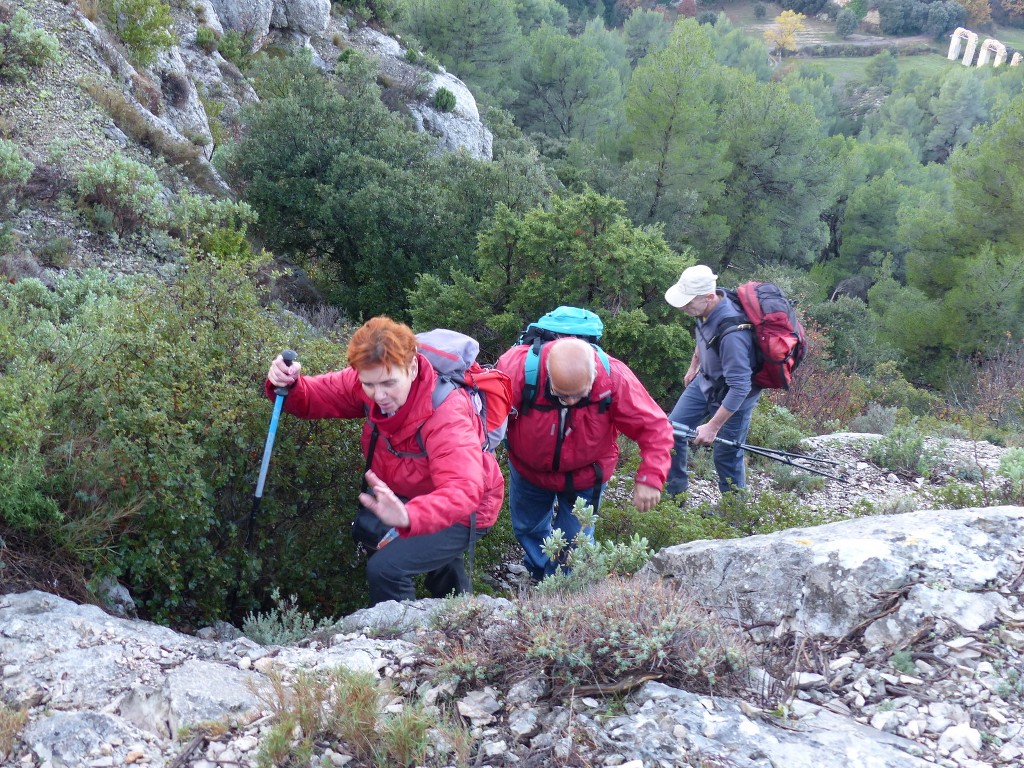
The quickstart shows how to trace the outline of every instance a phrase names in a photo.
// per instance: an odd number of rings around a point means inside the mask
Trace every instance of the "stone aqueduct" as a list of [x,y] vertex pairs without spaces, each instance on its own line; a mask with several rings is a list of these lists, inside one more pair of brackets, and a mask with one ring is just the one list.
[[[989,38],[982,43],[976,62],[974,60],[975,53],[978,49],[978,42],[979,36],[975,33],[962,27],[957,29],[953,32],[947,58],[952,61],[960,58],[964,66],[971,66],[973,62],[979,67],[987,66],[991,59],[992,67],[997,67],[1005,62],[1007,54],[1006,47],[999,41]],[[1020,64],[1023,58],[1021,52],[1014,52],[1010,62],[1010,66],[1015,66]],[[962,46],[965,49],[961,58],[960,54]]]

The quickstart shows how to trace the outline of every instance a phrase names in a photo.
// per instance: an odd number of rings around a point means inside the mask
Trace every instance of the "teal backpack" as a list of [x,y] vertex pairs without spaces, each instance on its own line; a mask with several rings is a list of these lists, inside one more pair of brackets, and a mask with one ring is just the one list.
[[[524,384],[520,412],[525,413],[531,408],[550,410],[560,406],[537,405],[539,360],[541,348],[547,343],[562,338],[573,337],[583,339],[593,346],[606,372],[610,374],[610,363],[607,355],[597,343],[603,332],[603,322],[595,313],[577,307],[562,306],[542,316],[538,321],[529,324],[519,337],[517,344],[527,344],[531,347],[524,364]],[[611,405],[611,394],[596,403],[601,414]]]

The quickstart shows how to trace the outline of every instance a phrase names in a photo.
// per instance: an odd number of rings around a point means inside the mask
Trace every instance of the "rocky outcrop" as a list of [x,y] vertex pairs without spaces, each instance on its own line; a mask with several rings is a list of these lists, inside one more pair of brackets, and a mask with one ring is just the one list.
[[[351,30],[342,24],[343,34],[347,44],[375,58],[386,82],[400,85],[405,93],[405,105],[417,130],[427,132],[437,137],[437,151],[463,151],[476,159],[491,160],[493,137],[481,120],[475,99],[466,84],[442,68],[439,72],[431,72],[418,65],[409,64],[405,59],[405,49],[400,42],[369,27],[357,27]],[[433,108],[433,96],[442,88],[447,88],[455,97],[455,106],[448,113]],[[409,93],[422,94],[417,98],[408,98]],[[425,82],[417,85],[422,78]]]
[[[765,660],[788,637],[800,640],[790,668],[754,667],[750,700],[728,699],[648,682],[628,695],[614,717],[600,698],[552,699],[543,679],[530,674],[506,691],[483,685],[457,697],[456,708],[470,730],[479,765],[503,766],[574,753],[593,764],[633,768],[698,765],[805,768],[919,768],[936,764],[966,768],[1018,763],[1024,758],[1024,719],[1020,695],[1024,618],[1019,593],[1024,574],[1024,507],[998,507],[874,517],[732,541],[694,542],[661,552],[638,579],[671,578],[722,615],[761,625],[749,629]],[[125,620],[39,591],[0,597],[0,696],[8,706],[28,708],[29,720],[10,760],[21,766],[253,766],[273,716],[266,696],[273,675],[288,684],[302,671],[348,668],[372,672],[433,703],[452,691],[433,677],[431,621],[437,612],[453,609],[452,601],[388,602],[344,618],[332,630],[292,647],[261,646],[228,629],[205,629],[193,638],[141,621]],[[469,597],[496,622],[508,620],[516,606],[507,600]],[[760,708],[757,690],[788,690],[784,706],[768,711]],[[333,743],[318,757],[338,766],[348,762],[342,744]],[[206,735],[188,727],[213,721],[225,724],[227,733]]]
[[655,555],[640,575],[677,580],[706,601],[729,608],[744,625],[762,625],[764,633],[792,630],[803,637],[838,640],[858,630],[869,649],[876,646],[903,647],[926,625],[956,626],[971,632],[990,625],[1014,605],[1009,597],[985,588],[992,583],[1012,583],[1024,566],[1024,507],[996,507],[947,511],[931,510],[848,520],[810,528],[797,528],[774,534],[726,541],[701,541],[669,548]]
[[330,18],[331,0],[209,0],[219,21],[224,27],[241,32],[259,44],[273,29],[288,31],[304,37],[307,42],[310,36],[321,34],[326,30]]

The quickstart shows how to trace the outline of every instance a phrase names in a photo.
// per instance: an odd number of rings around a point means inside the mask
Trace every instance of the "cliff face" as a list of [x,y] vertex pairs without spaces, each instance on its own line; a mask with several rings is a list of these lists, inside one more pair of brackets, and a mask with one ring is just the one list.
[[[123,45],[92,11],[95,3],[30,0],[24,3],[0,0],[0,7],[25,8],[34,25],[56,38],[61,59],[33,70],[25,82],[0,81],[0,138],[13,142],[35,168],[15,208],[0,211],[0,223],[8,239],[7,254],[0,254],[0,273],[12,279],[27,276],[47,278],[45,267],[80,269],[93,266],[126,273],[166,270],[159,243],[130,244],[93,233],[61,201],[76,198],[75,180],[86,163],[119,153],[157,169],[168,191],[191,190],[226,198],[235,195],[210,161],[218,145],[238,130],[237,119],[240,108],[258,98],[243,73],[217,50],[204,49],[202,35],[235,35],[257,51],[264,47],[309,48],[317,65],[329,72],[343,50],[355,49],[376,60],[385,102],[408,116],[411,127],[437,137],[437,151],[463,151],[478,159],[491,159],[491,134],[482,123],[471,91],[453,75],[409,63],[401,42],[343,17],[332,16],[329,0],[200,0],[170,3],[176,45],[159,52],[148,67],[134,65]],[[434,107],[434,94],[443,87],[455,96],[455,106],[446,112]]]

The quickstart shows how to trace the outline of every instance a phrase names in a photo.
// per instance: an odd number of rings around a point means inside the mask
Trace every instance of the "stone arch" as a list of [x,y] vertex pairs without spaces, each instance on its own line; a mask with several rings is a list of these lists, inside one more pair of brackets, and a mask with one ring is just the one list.
[[988,63],[990,55],[994,52],[995,56],[992,64],[995,68],[1005,62],[1007,54],[1006,47],[1000,42],[991,38],[985,40],[982,45],[978,57],[977,66],[982,67]]
[[947,58],[952,61],[957,59],[960,54],[961,46],[966,40],[966,48],[961,62],[966,66],[970,66],[977,45],[978,35],[969,30],[961,27],[956,29],[953,33]]

